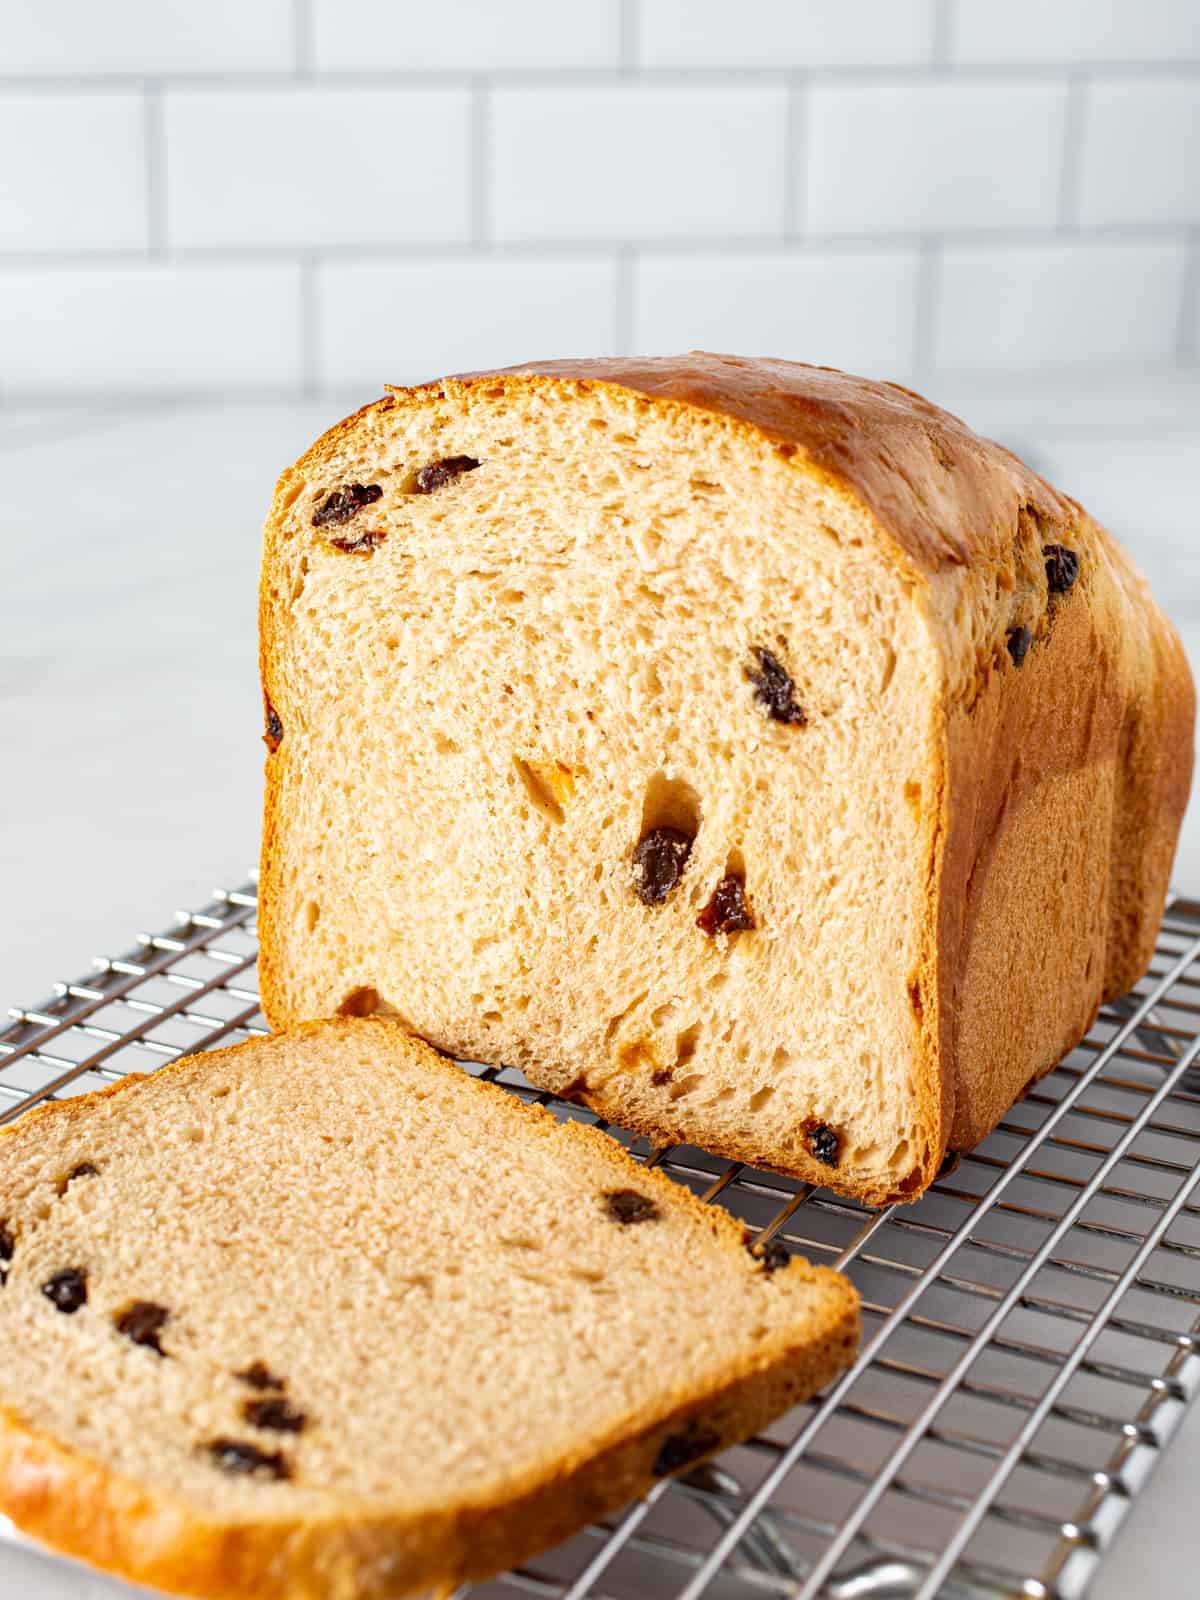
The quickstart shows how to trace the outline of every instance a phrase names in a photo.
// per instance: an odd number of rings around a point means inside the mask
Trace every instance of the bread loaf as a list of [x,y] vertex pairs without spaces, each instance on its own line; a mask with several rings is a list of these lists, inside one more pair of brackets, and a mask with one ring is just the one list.
[[326,434],[280,481],[266,529],[260,616],[268,753],[260,917],[264,1005],[275,1026],[338,1011],[394,1013],[445,1051],[520,1066],[531,1078],[661,1142],[684,1140],[878,1202],[920,1194],[951,1147],[969,1147],[1085,1033],[1102,999],[1127,989],[1148,963],[1191,773],[1194,696],[1182,649],[1123,552],[1083,511],[1005,451],[905,389],[791,363],[700,355],[677,359],[559,362],[396,390]]
[[39,1540],[145,1584],[215,1600],[375,1600],[490,1573],[533,1554],[674,1472],[749,1434],[831,1377],[851,1356],[857,1336],[857,1297],[840,1275],[790,1259],[779,1241],[749,1248],[740,1223],[657,1172],[644,1170],[604,1133],[556,1119],[465,1073],[385,1020],[323,1024],[181,1062],[143,1080],[29,1113],[0,1139],[0,1510]]

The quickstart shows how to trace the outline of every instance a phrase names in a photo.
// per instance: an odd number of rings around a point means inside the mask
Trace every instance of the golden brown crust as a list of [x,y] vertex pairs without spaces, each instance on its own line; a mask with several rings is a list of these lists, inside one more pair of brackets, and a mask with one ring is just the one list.
[[486,1578],[529,1558],[644,1493],[659,1479],[653,1468],[667,1438],[680,1437],[695,1449],[689,1467],[748,1437],[822,1387],[851,1361],[859,1338],[857,1299],[843,1278],[812,1268],[838,1287],[841,1311],[819,1351],[776,1350],[753,1366],[750,1361],[721,1388],[699,1399],[684,1400],[668,1417],[613,1438],[592,1456],[580,1455],[539,1480],[519,1483],[504,1501],[464,1505],[433,1513],[348,1512],[322,1521],[286,1521],[213,1525],[186,1506],[123,1479],[23,1422],[11,1412],[0,1410],[0,1504],[21,1530],[39,1542],[122,1577],[171,1592],[216,1600],[391,1600],[441,1581],[451,1584]]
[[[924,1041],[922,1082],[917,1087],[929,1144],[900,1188],[892,1193],[844,1180],[800,1155],[795,1177],[832,1185],[869,1203],[916,1198],[935,1176],[947,1146],[977,1143],[1030,1081],[1049,1069],[1084,1034],[1102,997],[1123,992],[1146,970],[1192,774],[1192,732],[1196,707],[1189,669],[1173,631],[1116,545],[1073,502],[1008,452],[903,387],[784,361],[696,353],[681,357],[541,362],[394,392],[327,433],[281,483],[266,533],[265,574],[290,485],[378,409],[419,405],[452,387],[484,396],[534,391],[550,398],[615,385],[659,409],[701,410],[768,442],[839,486],[870,514],[893,560],[912,579],[946,667],[942,697],[930,710],[940,721],[941,769],[931,774],[929,876],[922,954],[909,985],[916,1024]],[[1056,829],[1065,825],[1064,794],[1052,784],[1057,775],[1104,769],[1106,793],[1089,806],[1085,833],[1101,829],[1108,843],[1102,869],[1095,838],[1052,896],[1049,880],[1016,893],[1021,842],[1038,852],[1052,851]],[[280,824],[269,757],[260,920],[263,954],[259,964],[265,1014],[272,1022],[288,1020],[282,985],[274,969],[271,874]],[[1033,651],[1019,669],[1006,655],[1004,633],[980,644],[985,606],[1040,580]],[[1043,579],[1036,580],[1042,543],[1063,543],[1082,552],[1086,569],[1077,589],[1053,605]],[[1040,1012],[1030,1007],[1023,972],[1058,975],[1057,1000],[1043,987]],[[278,658],[273,612],[262,607],[264,673]],[[634,1130],[665,1144],[687,1137],[686,1130],[634,1120]],[[1027,1029],[1019,1048],[1003,1021],[1014,1009],[1026,1008]],[[1012,951],[1017,964],[980,961],[992,940]],[[769,1166],[765,1151],[723,1148],[728,1158]],[[590,1104],[621,1121],[621,1105],[590,1096]],[[1024,924],[1032,915],[1039,938],[1023,938]],[[1098,936],[1094,912],[1101,907],[1106,921]],[[1056,899],[1057,926],[1043,903]]]
[[[780,1284],[803,1280],[821,1288],[819,1338],[809,1325],[748,1350],[708,1391],[679,1391],[669,1409],[635,1408],[601,1436],[580,1438],[572,1455],[514,1476],[504,1498],[466,1500],[446,1507],[336,1505],[325,1517],[214,1523],[181,1499],[129,1480],[0,1406],[0,1507],[30,1538],[132,1581],[210,1600],[389,1600],[442,1581],[452,1584],[488,1576],[526,1559],[651,1488],[657,1458],[667,1438],[685,1433],[699,1461],[745,1438],[823,1386],[852,1360],[859,1338],[858,1296],[843,1276],[797,1259],[771,1277]],[[636,1165],[606,1134],[579,1124],[562,1125],[541,1107],[522,1107],[519,1114],[534,1128],[602,1151],[606,1160],[627,1163],[631,1180],[685,1209],[740,1248],[744,1229],[729,1213],[707,1204],[657,1171]],[[96,1101],[130,1093],[142,1077],[133,1075],[101,1091],[38,1108],[2,1131],[4,1138],[35,1137],[39,1122],[84,1119]],[[231,1060],[272,1043],[254,1040],[166,1065],[157,1076],[226,1070]],[[350,1030],[409,1037],[398,1023],[382,1018],[311,1022],[291,1030],[292,1037]],[[479,1093],[513,1103],[505,1089],[478,1081]]]
[[[801,452],[810,465],[840,483],[865,506],[917,570],[933,572],[947,562],[961,565],[1000,551],[1003,530],[1014,523],[1018,506],[1031,505],[1048,517],[1069,518],[1075,506],[1004,448],[978,436],[958,419],[900,385],[859,378],[834,369],[781,360],[693,352],[679,357],[546,361],[506,370],[503,376],[519,383],[522,374],[619,386],[641,392],[658,403],[671,402],[737,420],[756,433]],[[481,384],[499,374],[479,374]]]
[[1037,557],[1046,543],[1063,542],[1079,556],[1079,578],[1066,594],[1041,596],[1029,652],[1019,667],[998,649],[969,690],[952,704],[947,722],[949,846],[942,884],[942,998],[953,1020],[949,1056],[957,1089],[950,1144],[968,1149],[988,1134],[1016,1099],[1085,1036],[1103,1000],[1123,993],[1143,974],[1152,953],[1191,777],[1194,695],[1185,659],[1173,631],[1114,541],[1081,512],[1064,525],[1040,519],[1027,531]]

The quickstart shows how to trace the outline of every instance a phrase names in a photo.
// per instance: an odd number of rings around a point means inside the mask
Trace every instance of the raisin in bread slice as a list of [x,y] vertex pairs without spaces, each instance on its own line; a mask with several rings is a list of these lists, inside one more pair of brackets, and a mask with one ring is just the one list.
[[701,357],[561,363],[396,391],[328,433],[280,482],[266,530],[261,615],[269,748],[260,918],[265,1009],[275,1025],[339,1010],[395,1012],[444,1050],[519,1065],[534,1079],[662,1142],[681,1139],[877,1201],[919,1194],[951,1147],[969,1147],[1087,1030],[1101,999],[1123,991],[1148,964],[1190,776],[1194,695],[1181,647],[1123,554],[1086,513],[1003,450],[906,390],[789,363]]
[[487,1574],[530,1555],[645,1490],[657,1478],[745,1437],[826,1381],[849,1360],[857,1339],[857,1297],[840,1275],[746,1243],[742,1226],[659,1173],[642,1169],[607,1135],[556,1118],[468,1075],[387,1020],[324,1023],[180,1062],[153,1076],[27,1114],[0,1141],[0,1509],[34,1537],[97,1565],[167,1590],[228,1600],[359,1600]]

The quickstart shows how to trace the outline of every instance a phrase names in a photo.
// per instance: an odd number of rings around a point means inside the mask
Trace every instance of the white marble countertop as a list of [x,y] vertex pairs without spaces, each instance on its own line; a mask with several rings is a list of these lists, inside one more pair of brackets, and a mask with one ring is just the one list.
[[[137,929],[164,926],[175,908],[200,903],[215,884],[240,881],[256,856],[262,750],[255,633],[255,591],[259,526],[276,471],[362,396],[336,400],[0,412],[0,450],[5,486],[0,502],[0,756],[5,802],[0,828],[4,915],[0,923],[0,1002],[31,1004],[45,997],[54,979],[78,977],[95,954],[126,946]],[[1048,380],[942,384],[935,396],[1022,452],[1116,531],[1136,552],[1200,667],[1200,552],[1195,509],[1200,470],[1200,386],[1133,376],[1084,384]],[[1097,1600],[1196,1593],[1200,1533],[1193,1506],[1200,1475],[1200,1412],[1197,1407],[1107,1559],[1092,1592]],[[129,1591],[23,1552],[0,1549],[0,1600],[95,1600]],[[1200,813],[1193,807],[1176,867],[1178,885],[1200,895]]]

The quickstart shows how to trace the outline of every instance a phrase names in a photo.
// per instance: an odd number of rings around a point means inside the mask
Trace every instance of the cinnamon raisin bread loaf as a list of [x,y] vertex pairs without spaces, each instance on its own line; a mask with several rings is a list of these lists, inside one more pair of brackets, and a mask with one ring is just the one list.
[[266,528],[260,623],[269,754],[261,887],[262,983],[273,1024],[340,1011],[392,1012],[447,1052],[520,1065],[533,1080],[662,1141],[685,1140],[877,1201],[918,1195],[948,1148],[971,1146],[1087,1029],[1102,998],[1123,991],[1147,965],[1190,778],[1194,698],[1182,648],[1125,556],[1085,512],[1011,455],[907,390],[786,362],[697,355],[678,359],[557,362],[396,390],[331,431],[281,478]]
[[536,1552],[678,1469],[743,1438],[824,1382],[849,1360],[857,1338],[857,1297],[841,1276],[790,1258],[780,1242],[748,1246],[740,1224],[657,1172],[644,1170],[605,1134],[556,1119],[465,1073],[385,1020],[322,1024],[176,1064],[147,1079],[28,1114],[0,1142],[0,1510],[38,1539],[144,1584],[219,1600],[372,1600],[490,1573]]

